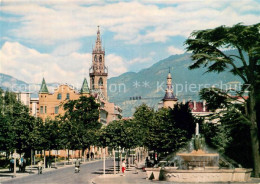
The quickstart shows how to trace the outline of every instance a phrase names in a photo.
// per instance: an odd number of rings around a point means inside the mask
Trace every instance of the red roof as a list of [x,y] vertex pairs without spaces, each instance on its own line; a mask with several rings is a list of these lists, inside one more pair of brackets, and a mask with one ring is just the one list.
[[[209,112],[209,110],[207,108],[206,104],[204,104],[205,106],[205,110],[203,110],[203,102],[199,102],[191,101],[189,103],[189,108],[190,108],[192,112]],[[195,107],[194,103],[195,105],[196,103],[196,109]]]

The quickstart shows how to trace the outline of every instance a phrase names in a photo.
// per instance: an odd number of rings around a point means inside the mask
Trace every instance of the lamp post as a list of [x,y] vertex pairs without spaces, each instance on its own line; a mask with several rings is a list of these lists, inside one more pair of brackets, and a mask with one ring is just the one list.
[[105,148],[103,148],[103,175],[105,175]]
[[113,147],[113,156],[114,170],[114,174],[116,174],[116,168],[115,155],[115,151]]

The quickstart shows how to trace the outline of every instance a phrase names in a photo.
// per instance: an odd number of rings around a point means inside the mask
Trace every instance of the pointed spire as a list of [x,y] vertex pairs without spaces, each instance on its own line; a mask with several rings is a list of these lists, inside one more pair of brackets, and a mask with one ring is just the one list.
[[46,83],[44,78],[43,78],[41,86],[39,93],[49,93],[48,90]]
[[90,93],[88,85],[86,78],[84,78],[84,79],[80,93],[83,94],[89,94]]
[[167,78],[167,87],[163,101],[164,100],[170,100],[177,101],[177,98],[174,96],[172,86],[172,79],[170,71],[170,67],[169,69],[169,72]]
[[100,35],[100,30],[98,25],[97,36],[94,50],[97,51],[102,51],[102,45]]

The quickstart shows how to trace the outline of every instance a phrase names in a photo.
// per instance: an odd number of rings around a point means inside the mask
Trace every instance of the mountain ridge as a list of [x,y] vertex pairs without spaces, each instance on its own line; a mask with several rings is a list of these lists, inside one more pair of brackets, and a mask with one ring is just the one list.
[[[190,57],[192,55],[188,53],[183,53],[185,54],[172,55],[155,63],[151,67],[145,68],[137,72],[127,72],[115,77],[109,78],[107,86],[109,101],[118,105],[122,108],[124,117],[128,117],[132,115],[136,107],[144,103],[156,109],[157,109],[159,103],[162,99],[164,95],[166,87],[166,80],[169,70],[171,71],[172,77],[174,93],[180,101],[184,99],[187,100],[199,100],[198,91],[204,87],[209,87],[213,85],[217,87],[227,83],[236,81],[240,82],[240,79],[227,71],[218,74],[214,73],[205,73],[207,68],[200,68],[193,70],[189,70],[188,68],[193,62]],[[8,86],[17,86],[22,85],[28,87],[30,84],[5,74],[0,74],[0,87],[6,90]],[[47,83],[49,88],[54,88],[56,87],[61,83]],[[141,100],[130,100],[131,97],[137,97],[135,96],[141,97]],[[235,51],[224,51],[228,54],[234,54]],[[35,87],[34,93],[36,96],[38,92]],[[36,86],[39,88],[41,84],[31,84]],[[193,90],[191,90],[191,86],[195,86]]]

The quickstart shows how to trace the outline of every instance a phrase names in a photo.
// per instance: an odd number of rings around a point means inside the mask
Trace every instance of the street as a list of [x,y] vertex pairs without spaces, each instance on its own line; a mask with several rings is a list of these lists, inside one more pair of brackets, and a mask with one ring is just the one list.
[[[62,168],[48,172],[43,172],[43,174],[39,175],[38,174],[32,175],[28,175],[28,177],[19,178],[10,180],[2,183],[5,184],[17,183],[18,184],[23,183],[30,184],[28,183],[36,184],[34,183],[40,184],[38,183],[55,184],[75,183],[79,183],[90,184],[92,179],[97,176],[98,176],[103,173],[103,161],[97,161],[99,162],[95,162],[81,165],[80,169],[80,173],[74,173],[74,171],[75,167]],[[107,160],[106,163],[106,168],[109,168],[113,166],[113,161],[111,160]]]

